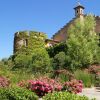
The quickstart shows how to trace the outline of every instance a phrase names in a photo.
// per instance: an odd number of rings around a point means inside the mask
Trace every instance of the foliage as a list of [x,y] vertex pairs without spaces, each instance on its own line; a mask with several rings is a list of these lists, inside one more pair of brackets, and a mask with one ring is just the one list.
[[65,67],[66,65],[66,56],[64,52],[60,52],[54,56],[53,60],[53,64],[54,70],[57,70],[67,68]]
[[0,88],[0,100],[38,100],[38,97],[36,96],[37,95],[32,92],[23,88],[15,87],[11,87],[13,88],[2,88],[4,89]]
[[30,63],[32,58],[31,56],[20,53],[21,54],[16,54],[16,56],[14,60],[14,63],[15,65],[13,69],[18,68],[29,68]]
[[[100,45],[97,47],[97,51],[95,55],[94,62],[95,63],[100,65]],[[100,41],[98,42],[100,43]],[[99,38],[99,40],[100,40],[100,39]]]
[[71,71],[70,73],[68,70],[63,69],[61,70],[54,70],[51,77],[57,79],[59,79],[60,82],[63,83],[67,81],[69,81],[75,78],[74,77],[74,76]]
[[42,50],[36,50],[36,53],[35,51],[32,57],[32,65],[31,66],[33,70],[34,71],[38,72],[39,71],[43,73],[44,71],[48,71],[51,70],[50,63],[49,55],[47,53],[45,49],[40,49]]
[[100,73],[100,66],[98,65],[92,65],[88,68],[88,72],[92,74]]
[[26,88],[34,92],[40,97],[41,97],[47,94],[48,93],[52,92],[53,91],[60,91],[62,88],[61,83],[56,81],[56,80],[51,79],[47,77],[41,77],[35,80],[22,81],[18,83],[18,86]]
[[10,81],[11,85],[13,85],[17,83],[22,80],[26,80],[34,78],[34,74],[29,70],[28,69],[26,70],[27,69],[22,69],[14,71],[10,70],[8,67],[2,66],[0,68],[0,76],[2,76],[7,77]]
[[41,81],[50,85],[53,89],[53,91],[60,91],[62,89],[62,85],[60,81],[55,79],[52,79],[46,76],[47,77],[40,77],[35,80]]
[[67,50],[67,44],[65,42],[61,42],[63,43],[60,43],[56,45],[55,45],[52,47],[47,48],[48,53],[51,58],[52,58],[57,54],[60,52],[65,52],[66,54]]
[[10,84],[10,82],[7,78],[0,76],[0,88],[3,87],[8,87]]
[[95,83],[95,76],[93,74],[89,74],[89,73],[85,71],[78,70],[74,72],[75,78],[79,80],[82,80],[84,85],[84,87],[90,87],[94,85]]
[[86,67],[94,63],[95,59],[94,61],[96,54],[97,56],[97,47],[98,49],[97,37],[96,33],[94,31],[95,24],[94,17],[90,15],[84,18],[84,22],[82,23],[80,23],[80,19],[76,20],[75,25],[70,27],[69,32],[68,30],[69,37],[67,41],[68,50],[67,51],[67,66],[69,66],[69,69],[74,70],[78,68],[84,68],[86,65]]
[[29,89],[34,92],[40,97],[41,97],[50,92],[52,92],[53,89],[52,88],[49,84],[39,81],[35,81],[31,80],[29,82]]
[[89,98],[85,96],[80,96],[75,94],[71,94],[67,92],[52,92],[54,93],[50,93],[43,97],[43,100],[89,100]]
[[69,81],[70,76],[68,75],[70,74],[66,74],[62,73],[61,75],[60,73],[58,77],[60,81],[64,83],[64,82]]
[[6,58],[4,58],[0,61],[3,62],[4,65],[7,65],[8,63],[8,59]]
[[65,90],[71,93],[75,93],[76,94],[82,92],[83,84],[84,83],[80,80],[74,80],[76,79],[72,80],[69,82],[65,82],[64,87],[63,85],[63,90]]
[[30,31],[29,34],[30,32],[29,37],[26,33],[26,35],[22,32],[20,32],[17,38],[19,38],[19,40],[23,39],[27,39],[28,41],[28,45],[26,46],[24,45],[19,48],[16,52],[13,58],[14,58],[14,65],[15,63],[14,69],[17,68],[29,68],[37,71],[38,70],[47,70],[49,68],[50,64],[49,56],[45,48],[45,38],[46,38],[45,34],[37,32]]

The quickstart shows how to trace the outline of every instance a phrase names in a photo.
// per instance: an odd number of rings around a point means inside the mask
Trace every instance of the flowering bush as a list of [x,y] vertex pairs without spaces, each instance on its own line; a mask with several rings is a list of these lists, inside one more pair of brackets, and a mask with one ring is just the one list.
[[29,83],[29,89],[36,93],[37,95],[41,97],[41,96],[45,96],[44,95],[53,91],[53,88],[51,87],[52,86],[46,83],[41,81],[36,81],[30,80]]
[[10,84],[10,82],[7,78],[0,76],[0,87],[8,87]]
[[52,87],[53,91],[61,91],[62,89],[62,85],[59,80],[55,80],[47,77],[41,77],[36,80],[40,81],[39,80],[48,84]]
[[23,80],[19,82],[18,85],[18,86],[23,87],[25,87],[26,88],[28,84],[25,80]]
[[62,86],[58,81],[51,79],[47,77],[41,77],[39,78],[34,80],[22,81],[18,83],[18,86],[27,88],[34,92],[39,96],[42,97],[40,96],[44,96],[44,95],[53,91],[61,91],[62,90]]
[[22,81],[18,84],[20,87],[24,87],[34,92],[40,97],[45,96],[45,94],[52,93],[54,91],[58,91],[67,90],[68,92],[75,93],[75,94],[78,93],[82,92],[82,90],[83,84],[81,80],[76,81],[78,80],[73,80],[69,82],[64,83],[64,85],[62,85],[59,81],[52,79],[51,79],[47,77],[41,77],[35,80],[28,80],[27,82],[23,81]]
[[76,79],[69,81],[71,82],[66,82],[63,87],[63,90],[67,90],[69,92],[77,94],[78,93],[82,92],[83,84],[84,83],[80,80],[74,80]]

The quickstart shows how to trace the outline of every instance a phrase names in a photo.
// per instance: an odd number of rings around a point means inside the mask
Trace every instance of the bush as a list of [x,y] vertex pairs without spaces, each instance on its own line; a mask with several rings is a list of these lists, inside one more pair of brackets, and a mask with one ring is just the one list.
[[58,77],[62,83],[63,82],[69,81],[69,76],[70,75],[66,74],[61,73],[61,75],[60,73]]
[[55,93],[50,93],[43,97],[43,100],[89,100],[88,97],[84,96],[79,96],[75,94],[71,94],[67,92],[53,92]]
[[41,97],[48,93],[53,91],[53,87],[52,89],[51,85],[48,84],[40,81],[36,81],[30,80],[29,83],[29,89],[36,93],[39,97]]
[[38,97],[32,92],[28,90],[21,88],[16,87],[12,88],[0,88],[0,100],[38,100]]
[[82,92],[83,84],[84,83],[80,80],[74,80],[76,79],[69,81],[71,82],[66,82],[63,87],[63,90],[67,90],[68,92],[77,94],[78,93]]
[[51,77],[56,78],[54,79],[59,79],[61,83],[63,83],[70,80],[74,78],[74,75],[70,72],[67,70],[63,69],[61,70],[54,70]]
[[53,60],[53,64],[54,70],[63,69],[64,69],[66,65],[65,66],[66,62],[66,56],[64,52],[60,52],[54,56]]
[[47,48],[48,53],[51,58],[53,57],[60,52],[65,52],[66,54],[67,50],[67,44],[64,42],[60,43],[59,43],[55,45],[52,47]]
[[62,84],[58,81],[60,80],[56,80],[46,77],[41,77],[36,80],[38,81],[42,81],[40,82],[46,83],[50,85],[52,87],[53,91],[60,91],[62,88]]
[[0,87],[8,87],[10,84],[10,82],[7,78],[0,76]]
[[46,50],[45,49],[41,49],[39,50],[38,50],[33,54],[32,59],[32,65],[33,71],[38,72],[42,72],[42,73],[46,71],[50,71],[51,69],[50,65],[50,61],[49,56]]
[[60,91],[62,89],[62,85],[58,82],[54,80],[47,77],[41,77],[35,80],[29,80],[25,82],[26,81],[22,81],[18,83],[18,86],[27,88],[28,89],[34,92],[40,97],[44,96],[44,95],[53,91]]

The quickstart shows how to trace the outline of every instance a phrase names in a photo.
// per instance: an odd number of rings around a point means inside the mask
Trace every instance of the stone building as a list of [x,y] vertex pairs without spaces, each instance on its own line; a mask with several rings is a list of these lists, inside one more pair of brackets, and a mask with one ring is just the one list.
[[[64,28],[62,28],[57,32],[53,35],[52,39],[55,41],[62,42],[66,40],[68,36],[68,30],[70,26],[70,25],[74,24],[74,21],[78,18],[82,19],[80,20],[82,21],[86,15],[85,13],[84,15],[84,11],[85,7],[83,6],[78,2],[77,6],[74,8],[75,12],[75,17],[71,20],[64,26],[62,27]],[[95,30],[96,33],[100,33],[100,16],[94,16],[95,18],[96,23]]]
[[[68,30],[71,25],[73,25],[76,19],[79,18],[81,19],[81,21],[85,19],[83,18],[87,15],[83,13],[85,12],[84,11],[85,7],[83,6],[82,6],[79,2],[75,8],[74,7],[75,13],[75,17],[66,24],[66,25],[53,35],[52,39],[47,39],[45,38],[44,42],[45,40],[45,47],[49,47],[59,43],[62,42],[66,41],[66,40],[68,37]],[[22,46],[26,46],[27,48],[29,39],[30,36],[30,33],[32,33],[32,31],[24,31],[20,32],[16,32],[14,38],[14,53],[19,50]],[[96,33],[100,33],[100,16],[94,16],[95,18],[96,23],[95,30]],[[36,34],[35,38],[36,37],[38,36],[36,35],[41,36],[45,33],[39,32],[35,32]]]
[[[45,45],[45,33],[40,32],[28,31],[18,31],[20,32],[16,32],[14,38],[14,48],[13,52],[15,53],[19,50],[20,50],[22,46],[23,48],[23,46],[27,48],[29,48],[27,47],[31,48],[28,46],[33,44],[34,45],[33,41],[37,41],[37,42],[41,41],[42,44],[44,42]],[[30,47],[34,49],[34,46]]]

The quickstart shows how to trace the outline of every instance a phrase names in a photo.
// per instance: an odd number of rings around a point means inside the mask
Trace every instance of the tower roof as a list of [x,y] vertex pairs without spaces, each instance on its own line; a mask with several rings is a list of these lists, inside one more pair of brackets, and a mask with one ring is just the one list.
[[76,9],[80,8],[85,9],[84,6],[81,5],[79,1],[78,0],[77,5],[74,9]]

